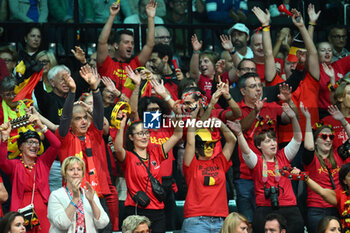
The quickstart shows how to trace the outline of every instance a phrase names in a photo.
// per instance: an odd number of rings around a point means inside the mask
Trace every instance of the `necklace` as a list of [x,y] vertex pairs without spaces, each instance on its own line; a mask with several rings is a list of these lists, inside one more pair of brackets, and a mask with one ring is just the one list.
[[28,170],[32,170],[36,163],[34,162],[32,166],[28,165],[24,163],[23,158],[20,158],[21,161],[25,168],[30,169]]

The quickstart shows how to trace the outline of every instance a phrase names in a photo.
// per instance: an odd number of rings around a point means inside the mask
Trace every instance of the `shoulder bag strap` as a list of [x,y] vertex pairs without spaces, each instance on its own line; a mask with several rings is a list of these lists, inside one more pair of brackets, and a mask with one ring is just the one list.
[[327,165],[325,166],[328,172],[328,173],[331,183],[333,190],[337,189],[336,188],[334,181],[334,180],[330,171]]

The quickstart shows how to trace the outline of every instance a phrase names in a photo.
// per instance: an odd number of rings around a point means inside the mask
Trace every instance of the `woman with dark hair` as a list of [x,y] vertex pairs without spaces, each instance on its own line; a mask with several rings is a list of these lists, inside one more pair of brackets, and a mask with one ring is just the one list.
[[3,233],[25,233],[26,231],[24,218],[21,213],[15,212],[10,212],[6,214],[5,214],[3,218],[1,219],[0,224],[0,232]]
[[[302,104],[300,108],[306,119],[306,124],[304,144],[305,151],[302,156],[305,171],[309,172],[310,179],[312,179],[324,188],[334,189],[338,189],[341,187],[339,183],[339,172],[340,168],[343,163],[336,150],[333,149],[333,140],[335,136],[331,125],[325,125],[321,123],[316,123],[313,131],[311,127],[311,116],[307,109]],[[326,202],[318,195],[309,188],[307,190],[307,225],[309,233],[316,233],[317,225],[321,218],[329,215],[338,216],[338,212],[336,208]],[[339,119],[337,115],[342,115],[339,110],[337,111],[332,108],[335,111],[330,111],[335,118]]]
[[23,60],[28,61],[34,61],[37,54],[38,54],[41,44],[42,38],[42,34],[40,28],[37,26],[32,26],[25,32],[23,49],[19,51],[18,55],[19,57],[19,61]]
[[266,215],[273,212],[281,215],[287,220],[288,224],[287,229],[291,232],[299,233],[304,232],[303,221],[301,214],[297,206],[296,198],[292,189],[291,180],[284,176],[280,170],[285,167],[290,167],[292,161],[298,152],[302,139],[302,133],[296,115],[287,103],[283,103],[282,107],[284,112],[291,120],[293,128],[293,137],[286,147],[279,150],[276,139],[276,135],[273,129],[269,128],[256,133],[254,137],[254,145],[261,151],[262,155],[258,156],[249,146],[242,132],[242,128],[239,122],[229,122],[229,126],[233,131],[237,137],[239,146],[242,151],[242,156],[245,162],[251,171],[254,183],[257,209],[254,214],[253,227],[253,231],[256,233],[264,232],[265,219]]
[[350,230],[350,191],[350,163],[345,163],[341,168],[339,172],[339,183],[341,184],[341,188],[334,190],[335,189],[324,188],[320,185],[310,178],[306,180],[307,185],[316,193],[322,197],[324,201],[325,201],[333,206],[336,206],[339,214],[344,232],[346,232]]
[[[174,127],[170,124],[171,120],[170,115],[171,111],[167,103],[163,100],[157,97],[152,96],[150,97],[142,97],[139,102],[138,107],[138,114],[141,121],[145,121],[144,120],[143,112],[157,112],[161,113],[160,120],[161,125],[159,129],[149,129],[150,137],[150,146],[152,145],[156,147],[162,144],[168,140],[174,132]],[[166,192],[166,198],[164,202],[165,207],[164,209],[166,217],[166,221],[167,230],[171,230],[176,229],[174,216],[176,215],[175,194],[178,190],[175,181],[173,177],[173,162],[175,159],[173,152],[173,149],[171,149],[168,154],[168,158],[161,162],[160,172],[159,174],[161,178],[163,186]]]
[[0,150],[0,169],[10,177],[12,185],[12,193],[10,211],[17,211],[22,208],[26,207],[31,204],[34,204],[34,209],[38,217],[40,225],[33,226],[29,232],[49,232],[50,224],[47,217],[47,205],[50,193],[48,177],[51,166],[56,157],[61,144],[55,135],[40,121],[38,116],[33,115],[29,117],[29,122],[35,126],[43,133],[50,143],[50,147],[39,158],[38,156],[41,140],[39,134],[35,131],[29,130],[21,133],[17,141],[18,149],[21,155],[21,159],[8,159],[7,154],[7,141],[11,131],[11,125],[9,122],[5,123],[0,126],[1,139]]
[[334,216],[325,216],[318,222],[317,231],[317,233],[341,233],[342,231],[342,225],[339,219],[340,218],[338,218]]
[[[161,162],[168,158],[168,153],[182,137],[182,131],[179,127],[175,128],[174,132],[168,140],[160,145],[156,146],[150,146],[150,134],[148,130],[143,127],[143,123],[141,121],[133,122],[127,129],[124,137],[124,132],[126,124],[127,118],[125,113],[123,113],[121,123],[114,142],[115,152],[124,172],[128,192],[125,204],[125,217],[136,214],[148,217],[152,223],[152,232],[165,232],[166,228],[163,202],[158,200],[152,191],[148,170],[156,179],[160,180],[160,166]],[[143,191],[150,199],[150,203],[142,208],[137,198],[139,191]],[[124,144],[124,139],[125,137],[125,147]]]

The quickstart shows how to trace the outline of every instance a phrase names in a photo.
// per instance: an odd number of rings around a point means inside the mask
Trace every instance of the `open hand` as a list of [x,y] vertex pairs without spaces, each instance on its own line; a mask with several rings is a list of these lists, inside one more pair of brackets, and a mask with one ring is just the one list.
[[228,127],[232,130],[235,135],[238,136],[241,132],[242,134],[242,128],[239,120],[233,121],[227,120],[227,123],[226,123]]
[[192,34],[191,40],[192,46],[194,51],[199,51],[202,47],[203,41],[201,41],[199,42],[197,37],[195,33],[193,36]]

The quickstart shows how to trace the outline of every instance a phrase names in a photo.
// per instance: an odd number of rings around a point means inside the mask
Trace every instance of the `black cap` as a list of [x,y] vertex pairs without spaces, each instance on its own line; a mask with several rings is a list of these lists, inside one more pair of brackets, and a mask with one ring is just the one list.
[[35,131],[29,130],[25,132],[20,132],[19,135],[20,135],[17,141],[18,148],[20,147],[22,143],[31,138],[35,138],[39,140],[39,142],[41,141],[40,138],[39,134]]

